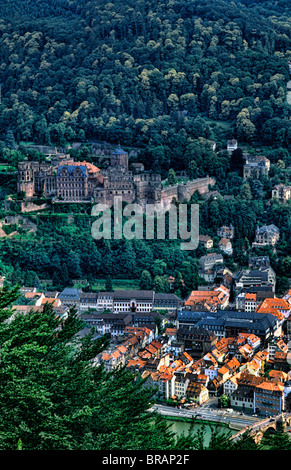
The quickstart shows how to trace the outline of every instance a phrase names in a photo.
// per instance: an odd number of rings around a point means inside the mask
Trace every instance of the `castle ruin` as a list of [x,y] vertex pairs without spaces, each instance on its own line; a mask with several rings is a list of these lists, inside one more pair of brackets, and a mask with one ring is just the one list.
[[173,198],[181,202],[189,200],[195,191],[205,194],[209,191],[209,187],[215,185],[215,179],[208,177],[166,187],[162,187],[161,175],[148,172],[142,172],[135,174],[128,169],[128,153],[120,147],[111,152],[109,168],[101,171],[97,166],[85,161],[81,162],[76,162],[67,155],[55,156],[50,163],[41,163],[33,161],[20,162],[18,167],[17,190],[24,193],[27,199],[32,199],[36,197],[44,197],[55,202],[64,202],[68,203],[85,202],[103,203],[112,206],[115,197],[121,197],[124,202],[129,203],[135,202],[143,207],[147,204],[161,203],[164,208],[168,208]]

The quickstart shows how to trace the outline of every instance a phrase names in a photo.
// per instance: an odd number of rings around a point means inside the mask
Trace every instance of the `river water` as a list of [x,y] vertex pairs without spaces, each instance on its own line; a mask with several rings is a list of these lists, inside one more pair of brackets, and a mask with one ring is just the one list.
[[[186,436],[190,428],[191,424],[190,422],[167,419],[168,423],[171,424],[171,430],[175,432],[177,435],[181,435],[184,432]],[[209,424],[195,423],[193,428],[194,432],[205,427],[205,432],[204,445],[208,445],[210,441],[211,437],[211,428]],[[238,432],[237,431],[229,429],[228,427],[219,425],[220,424],[213,423],[212,428],[216,430],[218,431],[216,432],[222,432],[234,434]]]

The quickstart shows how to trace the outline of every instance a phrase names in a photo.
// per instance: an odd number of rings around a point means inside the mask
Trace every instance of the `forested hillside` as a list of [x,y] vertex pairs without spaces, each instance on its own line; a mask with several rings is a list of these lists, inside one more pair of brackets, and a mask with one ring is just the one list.
[[261,1],[230,2],[226,0],[170,0],[87,1],[18,0],[1,2],[0,43],[0,82],[2,86],[2,99],[0,111],[0,130],[3,141],[8,129],[12,129],[16,141],[34,141],[44,143],[63,144],[74,139],[103,139],[146,148],[148,165],[158,164],[162,169],[188,167],[191,141],[199,137],[214,138],[222,147],[228,137],[236,137],[242,142],[253,142],[286,147],[290,145],[290,110],[286,102],[286,84],[289,79],[288,60],[291,56],[291,15],[287,0],[275,2]]

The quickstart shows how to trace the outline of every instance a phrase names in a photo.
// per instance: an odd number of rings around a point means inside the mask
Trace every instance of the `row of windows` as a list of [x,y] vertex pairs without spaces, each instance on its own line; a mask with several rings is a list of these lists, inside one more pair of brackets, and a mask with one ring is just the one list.
[[[119,193],[123,194],[126,192],[124,191],[119,191],[121,190],[117,191],[117,189],[114,193],[114,191],[110,191],[110,194],[121,194]],[[127,193],[130,194],[131,192],[132,191],[128,190]]]
[[132,188],[132,185],[125,184],[119,185],[121,184],[111,184],[112,189],[119,189],[123,188],[124,190],[124,188],[129,189],[127,188]]
[[64,190],[59,192],[59,196],[66,197],[70,197],[74,198],[79,197],[84,197],[84,191],[72,190],[73,191],[65,190]]

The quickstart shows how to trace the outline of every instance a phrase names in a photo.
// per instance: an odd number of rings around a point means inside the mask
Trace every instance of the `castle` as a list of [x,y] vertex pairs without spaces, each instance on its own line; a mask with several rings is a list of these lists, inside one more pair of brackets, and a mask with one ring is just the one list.
[[86,161],[76,162],[68,155],[59,154],[53,157],[50,163],[41,163],[33,161],[20,162],[18,166],[17,191],[24,193],[26,198],[43,197],[51,199],[55,202],[87,202],[102,203],[112,206],[114,202],[114,198],[118,196],[126,203],[134,202],[141,205],[161,203],[166,209],[174,197],[181,202],[186,199],[188,200],[196,190],[203,194],[208,192],[210,186],[215,184],[215,180],[208,177],[162,188],[161,175],[148,172],[142,172],[135,174],[128,169],[128,154],[120,146],[111,152],[109,167],[101,171],[98,167]]

